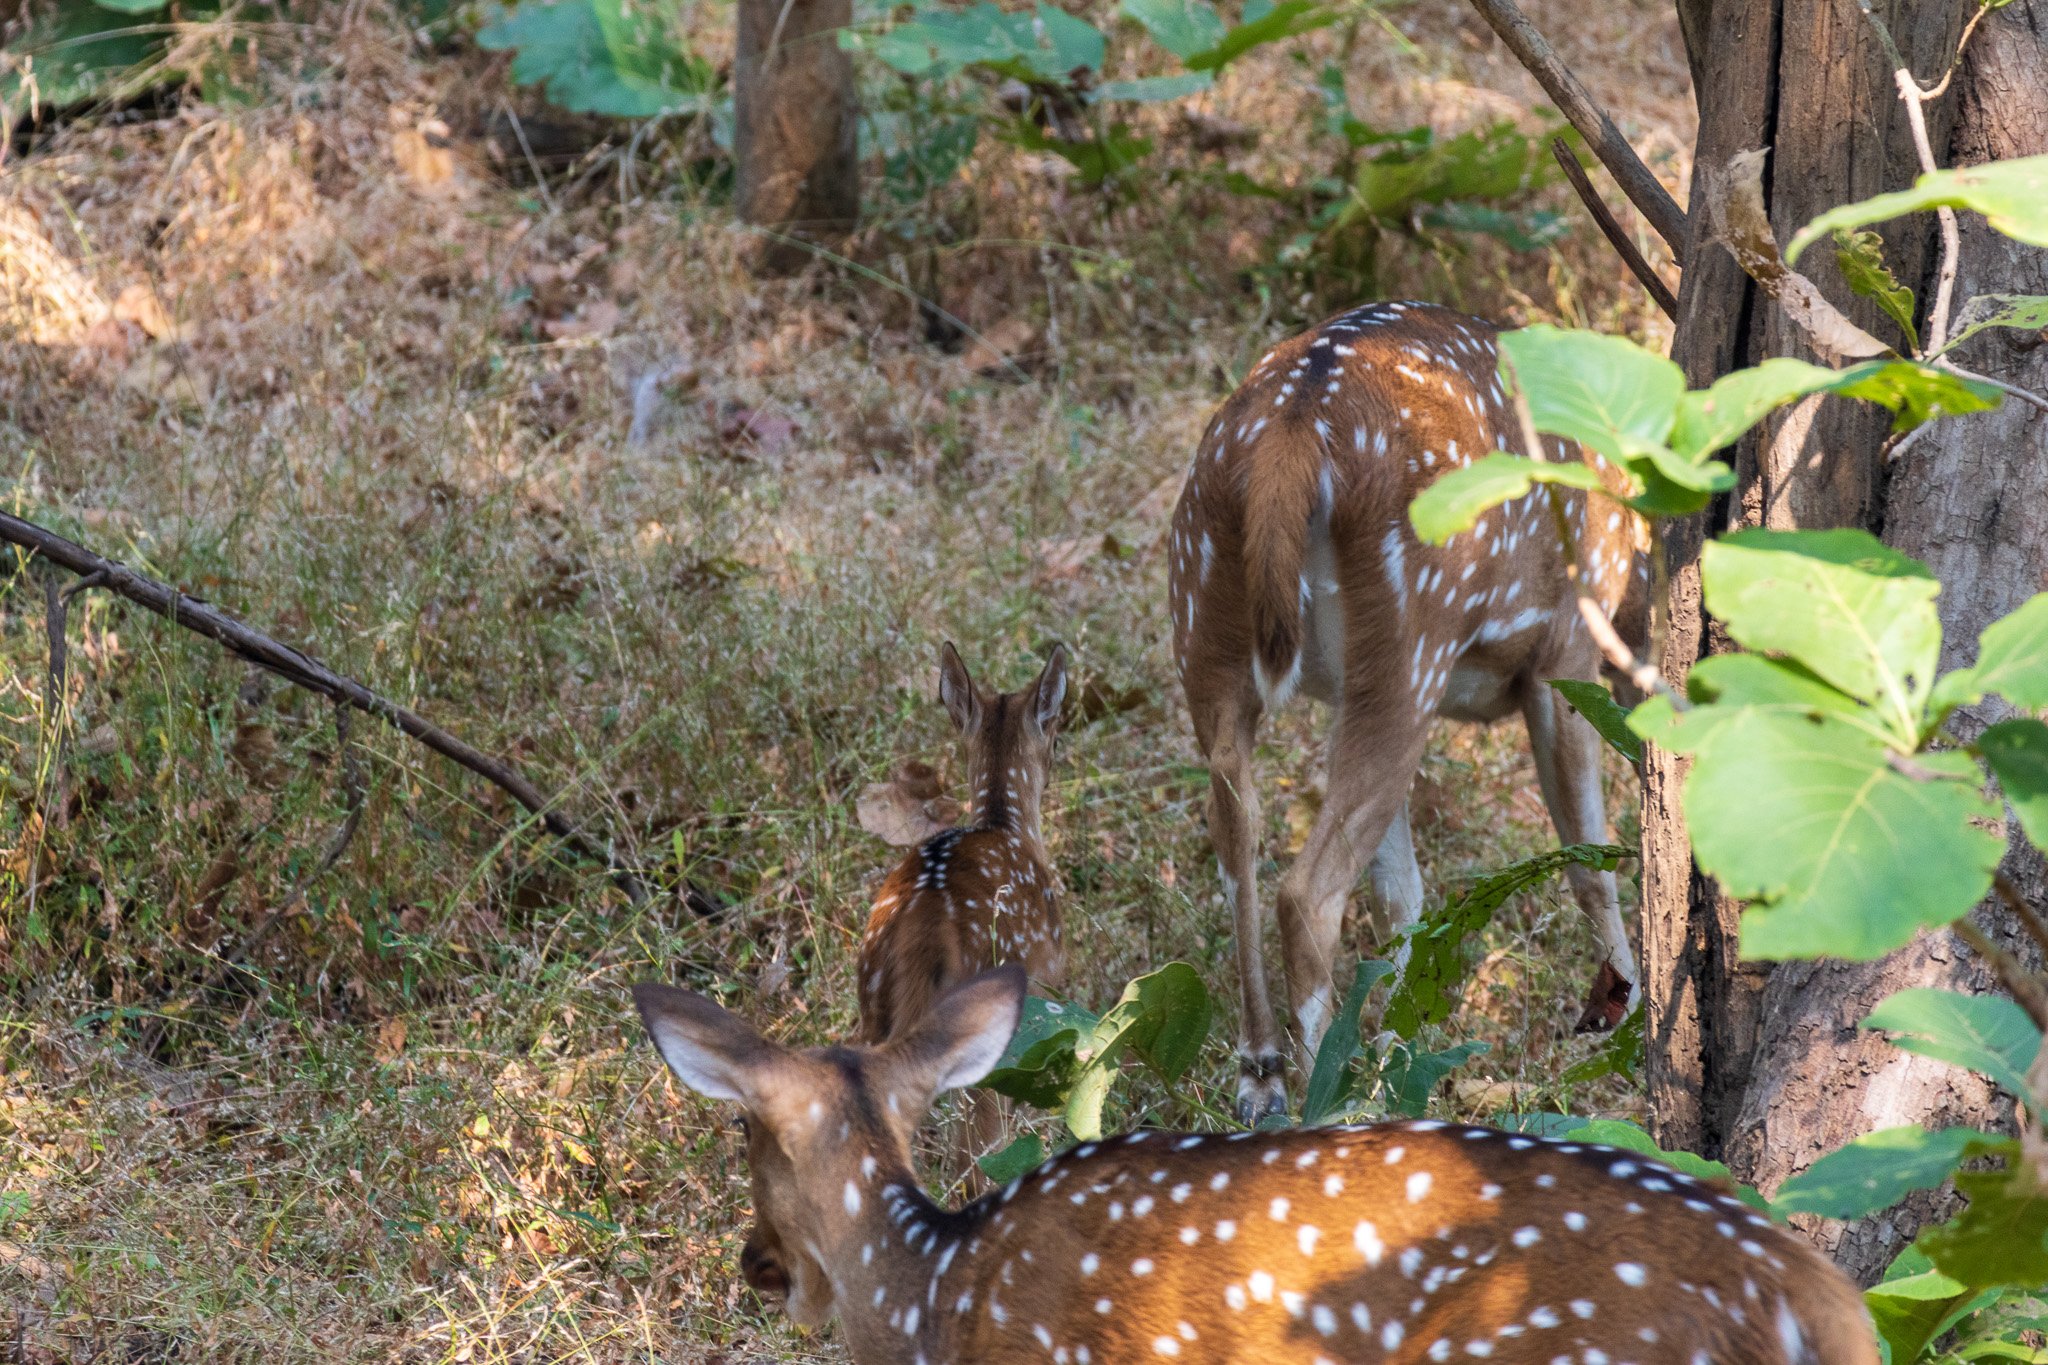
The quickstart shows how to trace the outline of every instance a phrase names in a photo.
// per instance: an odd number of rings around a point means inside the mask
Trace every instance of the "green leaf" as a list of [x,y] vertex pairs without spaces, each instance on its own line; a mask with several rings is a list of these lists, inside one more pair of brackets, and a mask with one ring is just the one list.
[[1550,679],[1549,683],[1579,715],[1586,719],[1608,744],[1633,763],[1640,763],[1643,755],[1642,742],[1628,727],[1628,712],[1618,705],[1604,684],[1571,679]]
[[1367,996],[1377,982],[1394,971],[1393,964],[1376,959],[1360,961],[1344,1001],[1318,1046],[1303,1102],[1302,1125],[1315,1126],[1340,1110],[1348,1097],[1351,1061],[1360,1051],[1359,1021]]
[[1510,865],[1478,880],[1461,895],[1426,916],[1407,933],[1409,956],[1392,992],[1383,1020],[1404,1039],[1414,1039],[1423,1024],[1443,1022],[1455,1003],[1454,989],[1464,976],[1463,939],[1482,928],[1506,900],[1573,865],[1612,870],[1622,858],[1635,855],[1631,849],[1611,845],[1581,844],[1567,846]]
[[1985,215],[1999,232],[2035,246],[2048,246],[2048,154],[1933,172],[1921,176],[1910,190],[1886,194],[1832,209],[1813,220],[1794,236],[1785,251],[1786,263],[1791,265],[1806,248],[1823,235],[1941,206],[1970,209]]
[[1738,1198],[1761,1213],[1770,1214],[1770,1205],[1756,1190],[1734,1179],[1727,1166],[1687,1152],[1662,1150],[1650,1135],[1637,1125],[1625,1120],[1586,1120],[1557,1132],[1554,1136],[1573,1142],[1608,1146],[1641,1153],[1694,1177],[1729,1187]]
[[1894,432],[1907,431],[1936,417],[1990,410],[2000,406],[2004,395],[1996,387],[1910,360],[1871,360],[1845,370],[1826,391],[1875,403],[1895,413]]
[[2041,1046],[2042,1035],[2018,1004],[2003,995],[1971,995],[1930,988],[1909,988],[1886,998],[1860,1025],[1894,1034],[1890,1041],[1901,1050],[1949,1062],[1981,1073],[2019,1099],[2033,1106],[2025,1076]]
[[1987,627],[1980,638],[1978,661],[1973,667],[1943,676],[1931,701],[1942,715],[1955,706],[1973,704],[1987,694],[2003,695],[2016,706],[2034,710],[2048,705],[2048,593],[2035,595],[2010,614]]
[[1593,491],[1604,491],[1596,470],[1578,461],[1549,462],[1496,452],[1442,474],[1410,504],[1409,517],[1420,540],[1438,545],[1471,528],[1482,514],[1495,506],[1525,496],[1536,483],[1558,484]]
[[2016,1140],[2000,1143],[1992,1153],[2006,1158],[2005,1169],[1994,1171],[1966,1171],[1956,1174],[1957,1189],[1969,1200],[1968,1206],[1947,1224],[1921,1232],[1915,1243],[1943,1274],[1972,1287],[2007,1285],[2035,1288],[2048,1283],[2048,1195],[2038,1188]]
[[1246,5],[1246,21],[1231,28],[1208,50],[1185,56],[1182,63],[1191,71],[1217,71],[1235,59],[1261,46],[1329,25],[1339,18],[1337,11],[1322,8],[1315,0],[1283,0],[1267,9],[1262,5],[1256,18],[1251,3]]
[[1199,974],[1186,963],[1176,961],[1128,983],[1117,1005],[1104,1014],[1076,1052],[1080,1067],[1066,1101],[1067,1126],[1080,1138],[1087,1141],[1100,1135],[1102,1106],[1125,1053],[1132,1054],[1169,1085],[1176,1083],[1197,1057],[1209,1030],[1214,1007]]
[[1973,1294],[1971,1288],[1933,1269],[1925,1254],[1910,1245],[1896,1257],[1880,1283],[1865,1291],[1865,1302],[1883,1344],[1890,1350],[1890,1360],[1906,1365],[1919,1360],[1927,1344],[1944,1334],[1960,1317],[1994,1299],[1996,1290]]
[[1744,956],[1771,959],[1835,956],[1868,961],[1908,942],[1921,927],[1945,924],[1970,910],[1987,890],[2004,846],[2001,839],[1971,822],[1993,817],[1997,809],[1981,794],[1976,766],[1960,753],[1922,753],[1913,761],[1935,779],[1923,781],[1894,769],[1885,743],[1831,715],[1812,720],[1777,708],[1695,708],[1657,739],[1668,748],[1695,755],[1683,788],[1683,809],[1696,860],[1732,894],[1753,902],[1740,921]]
[[1752,529],[1721,538],[1705,548],[1702,575],[1706,605],[1736,640],[1751,649],[1788,655],[1820,678],[1878,708],[1903,749],[1917,746],[1923,703],[1934,679],[1941,629],[1933,603],[1940,586],[1924,566],[1859,530],[1777,532]]
[[1526,393],[1538,431],[1566,437],[1619,463],[1649,446],[1662,446],[1670,435],[1678,402],[1685,391],[1683,374],[1674,363],[1622,338],[1540,324],[1502,334],[1499,339],[1503,373]]
[[1043,0],[1039,0],[1036,10],[1040,30],[1050,45],[1056,69],[1064,77],[1070,78],[1078,70],[1094,72],[1101,69],[1106,53],[1105,35],[1089,23]]
[[1971,297],[1958,309],[1954,321],[1954,330],[1939,354],[1946,354],[1971,337],[1989,328],[2007,328],[2030,331],[2048,330],[2048,297],[2010,294],[1988,294]]
[[544,84],[548,101],[570,112],[637,118],[707,107],[719,79],[707,61],[673,45],[656,11],[628,8],[623,0],[525,0],[477,32],[477,45],[488,50],[517,50],[510,72],[516,84]]
[[1185,98],[1209,89],[1213,86],[1214,77],[1206,71],[1173,75],[1104,81],[1094,89],[1093,95],[1098,101],[1142,103],[1165,102]]
[[923,8],[915,19],[895,26],[886,36],[861,42],[891,67],[912,76],[941,79],[973,67],[1029,83],[1064,85],[1076,69],[1099,70],[1106,46],[1103,35],[1086,22],[1042,1],[1035,12],[1008,13],[986,0],[962,10]]
[[1414,1117],[1424,1115],[1430,1097],[1441,1080],[1457,1067],[1490,1050],[1490,1044],[1479,1040],[1469,1040],[1440,1051],[1421,1050],[1413,1041],[1395,1043],[1380,1070],[1380,1080],[1388,1104],[1395,1112]]
[[1213,6],[1205,0],[1120,0],[1119,12],[1140,24],[1159,45],[1183,60],[1214,49],[1229,29]]
[[1839,372],[1793,358],[1777,357],[1721,377],[1707,389],[1688,392],[1679,400],[1671,445],[1681,455],[1690,457],[1711,453],[1732,443],[1771,410],[1835,382]]
[[1898,325],[1916,351],[1919,345],[1915,319],[1915,300],[1911,289],[1900,283],[1885,260],[1883,239],[1875,232],[1853,232],[1835,231],[1838,267],[1852,292],[1871,299]]
[[1049,136],[1031,122],[1019,120],[1006,131],[1006,139],[1029,150],[1052,152],[1076,167],[1081,182],[1092,188],[1127,170],[1152,152],[1150,139],[1132,136],[1127,124],[1119,122],[1102,131],[1098,139],[1074,141]]
[[1644,1010],[1639,1002],[1592,1055],[1566,1068],[1561,1078],[1569,1084],[1583,1084],[1611,1075],[1629,1079],[1640,1069],[1643,1046]]
[[1536,251],[1557,241],[1568,231],[1568,221],[1562,214],[1546,210],[1512,211],[1486,204],[1455,200],[1433,206],[1420,215],[1420,222],[1426,228],[1484,234],[1495,238],[1515,251]]
[[1954,1127],[1931,1132],[1917,1125],[1880,1130],[1858,1138],[1821,1158],[1782,1185],[1772,1203],[1779,1214],[1808,1213],[1839,1219],[1854,1219],[1891,1206],[1913,1191],[1938,1186],[1947,1180],[1975,1144],[1999,1142],[1996,1137],[1971,1128]]
[[2029,717],[2005,721],[1987,728],[1977,739],[1976,748],[1997,776],[2005,796],[2011,804],[2027,837],[2039,848],[2048,849],[2048,725]]
[[999,1151],[984,1155],[977,1160],[976,1165],[988,1179],[998,1184],[1004,1184],[1033,1170],[1043,1163],[1046,1155],[1042,1141],[1037,1134],[1028,1133],[1021,1136]]
[[1090,1036],[1098,1023],[1097,1017],[1078,1006],[1026,996],[1019,1026],[995,1068],[979,1083],[982,1087],[1037,1108],[1056,1109],[1064,1107],[1078,1066],[1077,1051],[1083,1038]]
[[169,0],[92,0],[97,5],[103,9],[127,15],[140,15],[154,13],[167,7]]

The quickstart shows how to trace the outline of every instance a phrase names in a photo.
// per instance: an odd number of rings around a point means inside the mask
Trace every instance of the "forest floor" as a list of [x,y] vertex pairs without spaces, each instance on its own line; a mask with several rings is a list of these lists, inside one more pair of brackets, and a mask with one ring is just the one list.
[[[615,835],[661,891],[636,908],[493,788],[361,716],[352,727],[368,797],[340,861],[291,899],[344,815],[334,716],[312,696],[245,670],[208,642],[97,592],[73,604],[66,776],[50,772],[39,574],[0,562],[0,1358],[46,1361],[722,1361],[838,1359],[840,1348],[765,1313],[736,1275],[749,1195],[729,1112],[676,1091],[643,1041],[625,987],[652,976],[706,988],[784,1038],[842,1038],[855,1018],[850,964],[871,888],[898,852],[860,828],[856,797],[913,758],[960,780],[952,732],[933,696],[937,644],[954,639],[983,680],[1014,687],[1063,639],[1078,675],[1047,822],[1068,905],[1074,995],[1100,1008],[1128,978],[1179,957],[1201,970],[1222,1011],[1191,1084],[1227,1109],[1234,1007],[1228,933],[1201,819],[1205,781],[1169,664],[1159,533],[1206,414],[1265,346],[1344,297],[1278,297],[1262,206],[1184,189],[1106,206],[1016,149],[989,143],[943,205],[955,228],[942,248],[872,231],[848,252],[867,266],[757,283],[723,204],[656,164],[590,158],[541,187],[488,139],[506,87],[500,65],[424,53],[392,20],[352,5],[314,63],[272,55],[271,99],[68,127],[0,167],[10,264],[0,416],[7,507],[200,595],[526,768],[576,818]],[[1632,1113],[1628,1088],[1558,1079],[1596,1044],[1568,1035],[1595,958],[1592,931],[1555,885],[1504,910],[1446,1037],[1492,1045],[1433,1101],[1448,1115],[1525,1107]],[[1575,229],[1554,248],[1450,255],[1388,239],[1376,286],[1517,322],[1557,318],[1660,340],[1659,320],[1561,190]],[[1430,897],[1554,842],[1519,727],[1438,726],[1414,800]],[[1375,123],[1456,129],[1532,110],[1538,92],[1468,12],[1393,8],[1363,28],[1351,81]],[[1594,11],[1552,0],[1531,10],[1682,199],[1693,112],[1674,20],[1648,3]],[[1228,73],[1209,112],[1270,133],[1240,163],[1273,175],[1298,167],[1318,96],[1283,54],[1262,54]],[[1303,704],[1264,731],[1268,883],[1315,809],[1321,716]],[[913,280],[988,340],[932,346],[906,287]],[[1610,778],[1619,837],[1634,838],[1632,774]],[[223,960],[280,907],[278,926],[235,971]],[[720,893],[712,914],[675,893],[686,878]]]

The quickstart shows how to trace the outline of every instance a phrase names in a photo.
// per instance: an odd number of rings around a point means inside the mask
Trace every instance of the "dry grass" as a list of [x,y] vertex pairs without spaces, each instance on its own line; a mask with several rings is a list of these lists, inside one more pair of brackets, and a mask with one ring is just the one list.
[[[55,252],[16,272],[0,397],[11,506],[216,601],[529,768],[579,815],[618,831],[665,889],[688,877],[725,889],[731,904],[705,919],[670,894],[639,910],[545,839],[502,796],[409,744],[357,724],[371,795],[349,852],[226,990],[197,986],[289,889],[341,814],[331,718],[307,696],[257,683],[207,643],[92,594],[73,610],[71,803],[47,830],[40,592],[25,572],[0,581],[0,980],[0,1352],[32,1360],[798,1360],[838,1355],[764,1316],[736,1279],[748,1195],[725,1113],[674,1092],[630,1023],[624,985],[657,973],[710,989],[786,1035],[816,1040],[849,1030],[851,942],[888,851],[854,825],[853,796],[904,756],[951,757],[930,681],[936,641],[956,638],[981,670],[1014,680],[1055,637],[1076,650],[1083,696],[1118,700],[1075,725],[1060,760],[1052,838],[1068,887],[1078,994],[1098,1004],[1130,975],[1184,957],[1228,998],[1227,939],[1199,818],[1202,778],[1165,659],[1159,500],[1228,380],[1305,308],[1246,283],[1270,224],[1256,205],[1167,190],[1108,211],[1009,148],[987,147],[946,203],[951,240],[926,257],[877,231],[856,251],[880,276],[921,282],[980,329],[1020,318],[1033,378],[997,383],[922,342],[911,302],[855,272],[758,285],[737,264],[746,239],[660,155],[621,203],[613,167],[543,202],[469,137],[499,98],[494,69],[422,58],[375,14],[265,48],[264,101],[127,127],[75,127],[3,172],[9,224],[33,223]],[[1503,914],[1469,1006],[1448,1031],[1494,1042],[1473,1077],[1514,1086],[1518,1100],[1614,1111],[1630,1097],[1557,1082],[1593,935],[1555,889]],[[1518,731],[1443,728],[1429,756],[1418,830],[1431,891],[1552,842]],[[1430,6],[1369,25],[1353,59],[1376,122],[1469,123],[1532,93],[1463,13]],[[1383,285],[1514,318],[1563,316],[1641,331],[1647,307],[1585,230],[1542,257],[1390,250]],[[1680,186],[1691,111],[1670,20],[1626,7],[1596,19],[1556,4],[1536,11]],[[1244,158],[1264,175],[1304,174],[1309,90],[1277,54],[1232,72],[1214,112],[1279,132]],[[1274,849],[1313,779],[1317,720],[1303,709],[1268,730]],[[1194,1075],[1200,1095],[1228,1093],[1226,1026]],[[1469,1087],[1440,1097],[1447,1112],[1484,1111],[1508,1091]]]

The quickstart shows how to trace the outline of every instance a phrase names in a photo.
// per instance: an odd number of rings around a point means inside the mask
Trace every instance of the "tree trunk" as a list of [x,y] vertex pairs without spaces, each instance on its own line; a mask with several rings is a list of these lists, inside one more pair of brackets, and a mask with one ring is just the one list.
[[[1881,998],[1912,984],[1984,989],[1989,977],[1949,933],[1931,934],[1879,963],[1741,964],[1736,935],[1737,907],[1694,870],[1678,817],[1682,762],[1657,752],[1646,769],[1644,962],[1649,1010],[1649,1086],[1660,1142],[1716,1156],[1766,1191],[1849,1137],[1898,1123],[2011,1122],[1985,1083],[1959,1070],[1901,1053],[1855,1026]],[[2043,587],[2048,553],[2048,418],[2017,403],[1988,416],[1952,419],[1918,442],[1894,471],[1878,463],[1886,417],[1875,408],[1829,399],[1796,404],[1762,426],[1734,452],[1739,484],[1732,496],[1672,534],[1672,616],[1665,671],[1679,678],[1702,655],[1727,647],[1701,610],[1696,559],[1703,536],[1735,526],[1863,526],[1929,563],[1944,581],[1945,667],[1970,660],[1979,628]],[[1825,207],[1908,185],[1919,170],[1887,61],[1852,0],[1680,0],[1701,110],[1693,199],[1736,152],[1769,145],[1766,198],[1781,240]],[[1947,98],[1927,107],[1932,141],[1962,163],[2048,151],[2048,0],[2019,0],[1985,18]],[[1704,235],[1706,214],[1695,212],[1675,353],[1694,385],[1774,355],[1805,355],[1799,334]],[[1860,1224],[1809,1229],[1851,1274],[1872,1280],[1923,1221],[1943,1215],[1954,1197],[1928,1194]],[[2048,255],[2019,247],[1977,222],[1966,227],[1957,299],[1979,292],[2043,292]],[[1918,75],[1938,77],[1953,54],[1966,8],[1893,2],[1876,5]],[[1939,246],[1931,216],[1882,225],[1895,271],[1931,300]],[[2041,388],[2048,354],[1973,341],[1970,362],[1996,377]],[[1849,294],[1824,249],[1800,261],[1833,300],[1880,338],[1895,335],[1872,304]],[[2032,897],[2048,892],[2037,858],[2007,862]]]
[[802,267],[812,256],[802,243],[827,241],[851,230],[858,219],[860,190],[856,149],[857,106],[850,57],[838,47],[837,34],[851,23],[851,0],[739,0],[735,82],[736,207],[741,219],[778,235],[764,239],[753,255],[757,271],[782,274]]

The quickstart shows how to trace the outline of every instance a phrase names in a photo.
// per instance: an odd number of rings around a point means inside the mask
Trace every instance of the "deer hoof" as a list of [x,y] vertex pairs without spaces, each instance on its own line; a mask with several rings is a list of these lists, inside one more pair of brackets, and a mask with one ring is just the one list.
[[1241,1057],[1236,1106],[1237,1117],[1246,1127],[1253,1127],[1269,1115],[1286,1113],[1286,1102],[1283,1059],[1276,1053],[1264,1053],[1254,1057]]

